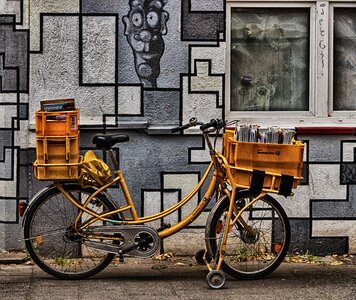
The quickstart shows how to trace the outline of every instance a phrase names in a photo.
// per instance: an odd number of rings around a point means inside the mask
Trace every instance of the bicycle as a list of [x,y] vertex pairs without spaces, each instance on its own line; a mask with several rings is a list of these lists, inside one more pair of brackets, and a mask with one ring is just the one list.
[[[172,133],[181,131],[199,125],[207,145],[211,161],[200,181],[190,193],[173,206],[159,213],[149,216],[139,217],[112,148],[115,144],[129,141],[129,137],[123,134],[109,135],[95,135],[92,140],[97,149],[108,151],[115,170],[114,176],[104,180],[105,171],[102,164],[98,166],[95,174],[89,174],[85,164],[85,154],[80,166],[83,173],[76,182],[57,180],[53,180],[53,184],[38,192],[33,198],[24,215],[24,237],[28,253],[36,264],[47,273],[61,279],[84,279],[97,274],[111,263],[115,256],[119,256],[120,260],[130,256],[145,258],[152,257],[160,248],[161,240],[176,233],[190,224],[201,214],[213,199],[218,199],[207,219],[205,234],[206,249],[197,253],[196,257],[199,262],[204,262],[208,269],[207,282],[210,287],[215,289],[222,288],[225,283],[225,273],[240,279],[255,279],[264,277],[274,271],[284,259],[290,243],[290,225],[286,214],[281,205],[269,193],[281,193],[282,189],[286,195],[301,182],[302,177],[289,176],[287,192],[282,183],[284,175],[268,172],[262,174],[258,171],[236,167],[231,163],[232,153],[226,140],[231,140],[232,132],[227,130],[225,122],[218,119],[205,123],[198,122],[196,118],[191,118],[189,123],[172,129]],[[175,225],[165,225],[155,229],[145,224],[161,219],[178,210],[193,198],[207,180],[210,180],[204,196],[192,212]],[[108,187],[119,184],[125,199],[125,204],[115,205],[113,199],[105,191]],[[252,172],[252,183],[241,183],[235,181],[241,172]],[[214,146],[221,130],[225,130],[223,151],[219,152]],[[262,176],[269,176],[267,188]],[[89,150],[86,155],[96,158]],[[35,164],[35,169],[45,165]],[[211,137],[215,133],[214,143]]]

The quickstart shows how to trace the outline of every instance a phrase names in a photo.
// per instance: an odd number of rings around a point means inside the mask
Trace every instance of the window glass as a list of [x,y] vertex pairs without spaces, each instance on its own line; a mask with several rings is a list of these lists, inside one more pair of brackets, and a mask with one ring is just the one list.
[[333,106],[334,110],[356,110],[356,8],[335,8],[334,15],[334,71],[333,82],[334,86],[333,93]]
[[231,8],[231,88],[230,107],[231,111],[309,111],[309,21],[309,9],[300,8],[296,9],[292,8],[285,9],[275,8],[262,9],[258,8]]

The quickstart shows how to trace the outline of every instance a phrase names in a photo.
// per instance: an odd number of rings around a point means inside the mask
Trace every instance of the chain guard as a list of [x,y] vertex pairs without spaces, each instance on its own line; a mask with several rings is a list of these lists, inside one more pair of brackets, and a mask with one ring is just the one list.
[[[150,227],[141,225],[119,225],[115,226],[106,226],[90,227],[85,230],[85,236],[95,236],[95,238],[83,238],[84,244],[90,247],[107,252],[128,256],[141,257],[145,258],[152,257],[160,249],[161,239],[157,231]],[[118,242],[113,241],[109,244],[110,237],[120,237],[120,241]],[[102,242],[98,242],[98,238],[102,240]]]

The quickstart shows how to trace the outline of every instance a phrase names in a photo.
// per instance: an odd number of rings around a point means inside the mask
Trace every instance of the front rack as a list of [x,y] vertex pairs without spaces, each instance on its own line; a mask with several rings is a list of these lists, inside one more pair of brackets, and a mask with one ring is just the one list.
[[296,188],[303,181],[302,172],[303,162],[304,144],[299,141],[294,144],[270,144],[242,142],[236,141],[233,137],[233,130],[226,130],[223,140],[223,154],[218,153],[218,157],[222,160],[222,165],[225,170],[228,183],[232,186],[238,189],[250,189],[256,196],[262,192],[269,193],[275,193],[287,196],[292,195],[292,189]]

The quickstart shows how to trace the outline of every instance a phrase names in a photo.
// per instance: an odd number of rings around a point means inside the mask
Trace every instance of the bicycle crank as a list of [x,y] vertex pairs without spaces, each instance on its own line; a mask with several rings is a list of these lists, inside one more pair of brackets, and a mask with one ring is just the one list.
[[142,257],[144,258],[151,257],[157,252],[160,247],[161,239],[156,230],[150,227],[141,225],[121,225],[116,226],[104,226],[90,227],[85,230],[85,234],[82,242],[87,246],[106,252],[127,256]]

